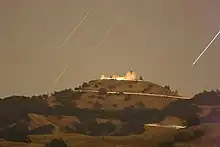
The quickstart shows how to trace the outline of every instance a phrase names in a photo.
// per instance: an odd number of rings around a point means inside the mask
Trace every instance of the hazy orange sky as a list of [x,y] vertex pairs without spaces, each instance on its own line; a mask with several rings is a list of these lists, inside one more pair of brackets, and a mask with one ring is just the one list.
[[[203,91],[205,89],[219,88],[220,85],[218,64],[220,60],[220,37],[214,42],[195,67],[196,68],[192,68],[192,63],[195,59],[214,36],[220,28],[220,0],[107,0],[4,0],[0,0],[0,67],[1,71],[0,82],[0,97],[16,94],[22,94],[29,95],[49,92],[53,89],[60,90],[64,88],[72,87],[73,88],[84,81],[99,78],[101,73],[109,75],[115,72],[122,75],[131,68],[139,75],[143,76],[145,80],[163,85],[168,84],[174,89],[178,89],[181,95],[190,95],[194,93]],[[72,30],[78,25],[82,18],[89,10],[91,12],[84,24],[80,26],[78,32],[73,35],[63,49],[59,49],[59,47]],[[70,67],[54,88],[53,84],[55,79],[66,66]],[[111,26],[113,29],[104,43],[97,49],[95,48],[101,41]]]

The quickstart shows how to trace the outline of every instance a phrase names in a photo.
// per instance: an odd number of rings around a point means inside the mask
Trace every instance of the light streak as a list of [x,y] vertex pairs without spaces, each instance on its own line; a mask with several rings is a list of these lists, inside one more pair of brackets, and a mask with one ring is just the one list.
[[196,59],[193,63],[193,67],[195,65],[200,58],[205,52],[213,42],[218,36],[220,33],[220,31],[219,31],[210,42],[202,52]]
[[89,12],[87,12],[85,16],[84,16],[80,22],[73,30],[67,37],[63,43],[61,44],[60,49],[64,47],[64,46],[68,41],[71,37],[78,29],[83,23],[85,21],[89,14]]

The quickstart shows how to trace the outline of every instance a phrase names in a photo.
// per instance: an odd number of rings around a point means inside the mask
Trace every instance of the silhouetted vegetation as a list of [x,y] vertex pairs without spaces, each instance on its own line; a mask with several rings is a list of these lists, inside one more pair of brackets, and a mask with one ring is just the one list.
[[139,80],[143,80],[143,78],[144,77],[140,76]]
[[90,121],[92,122],[82,123],[76,124],[76,132],[79,133],[87,135],[96,136],[104,136],[102,135],[106,136],[113,132],[114,132],[115,128],[115,125],[113,124],[109,121],[108,121],[105,123],[98,123],[95,121]]
[[171,141],[168,142],[164,142],[158,143],[158,147],[175,147],[173,144],[175,143]]
[[147,88],[144,89],[140,92],[144,93],[147,93],[149,89]]
[[31,141],[29,137],[28,138],[28,133],[29,133],[26,127],[26,129],[21,128],[17,128],[16,126],[13,127],[9,128],[4,131],[3,134],[4,134],[3,137],[5,140],[17,142],[21,142],[30,143]]
[[196,94],[191,101],[192,101],[192,103],[199,105],[220,105],[220,94],[219,90],[214,91],[214,90],[210,91],[205,91],[201,93]]
[[60,101],[65,100],[76,100],[80,99],[81,95],[81,93],[80,92],[76,92],[69,88],[70,89],[66,89],[58,92],[54,92],[54,94],[52,96],[56,97],[57,100],[62,100]]
[[[167,116],[171,116],[183,119],[184,120],[188,119],[190,120],[196,116],[196,114],[200,112],[201,111],[197,106],[192,104],[190,101],[191,100],[177,100],[173,102],[172,102],[163,109],[162,110],[163,115]],[[188,113],[189,112],[191,113]]]
[[101,88],[98,90],[100,95],[104,95],[107,94],[107,90],[105,88]]
[[49,143],[45,144],[45,146],[43,147],[68,147],[64,140],[62,139],[54,139]]
[[198,125],[200,124],[200,120],[198,116],[195,114],[190,114],[186,119],[185,117],[185,121],[184,125],[188,126],[189,128],[189,126]]
[[117,94],[118,96],[123,95],[124,95],[124,93],[120,91],[121,92],[117,92]]
[[125,97],[124,101],[128,101],[131,100],[131,96],[129,95],[125,95]]
[[82,87],[83,88],[89,87],[91,85],[87,84],[89,83],[83,82]]
[[175,142],[188,142],[188,141],[196,139],[203,136],[204,135],[204,131],[202,130],[179,130],[177,134],[173,136],[175,137],[174,138]]
[[101,96],[98,96],[98,99],[105,100],[105,97]]
[[82,90],[82,87],[80,86],[78,87],[73,88],[76,90]]
[[170,86],[169,85],[165,85],[164,88],[170,91],[171,91]]
[[175,95],[179,95],[179,93],[176,89],[175,91],[173,91],[174,96]]
[[118,105],[117,104],[113,104],[113,107],[117,108]]
[[129,83],[128,87],[131,88],[134,86],[130,84]]

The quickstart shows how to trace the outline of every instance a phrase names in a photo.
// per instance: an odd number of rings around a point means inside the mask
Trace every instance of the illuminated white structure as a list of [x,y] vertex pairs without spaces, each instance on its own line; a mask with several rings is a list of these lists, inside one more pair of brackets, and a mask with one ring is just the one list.
[[118,75],[113,75],[109,77],[107,77],[103,75],[101,75],[101,80],[106,79],[121,80],[127,80],[134,81],[138,80],[136,74],[136,73],[131,70],[132,71],[127,72],[125,76],[124,77],[116,76]]

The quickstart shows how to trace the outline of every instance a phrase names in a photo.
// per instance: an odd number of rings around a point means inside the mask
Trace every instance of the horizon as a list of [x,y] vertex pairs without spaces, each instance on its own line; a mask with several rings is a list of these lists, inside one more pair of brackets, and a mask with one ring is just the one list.
[[[16,93],[9,95],[5,95],[7,96],[0,97],[0,99],[2,99],[14,96],[23,96],[27,97],[38,96],[45,94],[49,96],[55,92],[59,92],[67,89],[70,89],[74,91],[79,91],[74,89],[78,87],[78,86],[82,86],[83,83],[89,83],[91,81],[97,80],[97,81],[101,80],[99,81],[105,80],[109,80],[124,81],[129,81],[133,82],[131,81],[145,82],[149,82],[151,81],[145,81],[143,77],[143,80],[139,81],[138,79],[136,80],[126,80],[110,79],[97,79],[99,78],[88,81],[85,81],[79,85],[78,85],[75,87],[69,87],[61,89],[52,90],[48,92],[39,93],[31,94],[22,94]],[[205,90],[198,92],[193,95],[183,95],[180,93],[179,92],[177,89],[172,89],[174,88],[170,87],[171,89],[171,91],[173,91],[177,90],[180,95],[180,96],[185,97],[192,98],[197,94],[201,93],[205,91],[216,91],[220,89],[213,89]],[[160,85],[156,83],[151,82],[154,83],[153,84],[161,86],[165,88],[165,86],[171,86],[169,85]],[[128,91],[123,91],[126,92]]]

